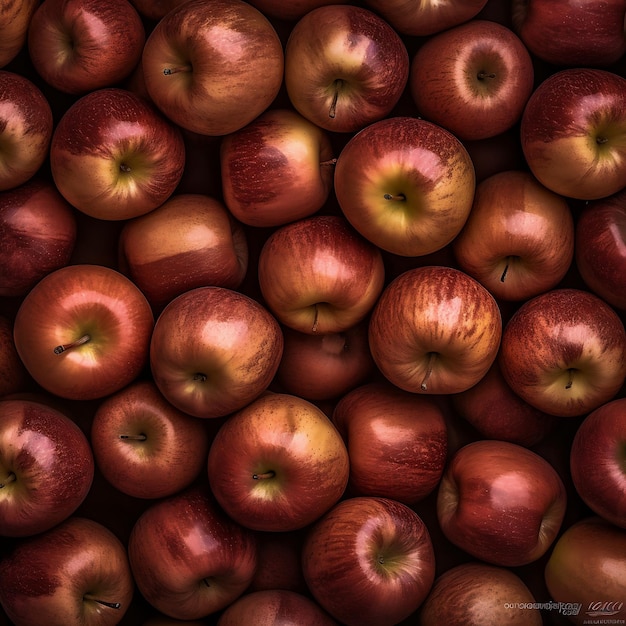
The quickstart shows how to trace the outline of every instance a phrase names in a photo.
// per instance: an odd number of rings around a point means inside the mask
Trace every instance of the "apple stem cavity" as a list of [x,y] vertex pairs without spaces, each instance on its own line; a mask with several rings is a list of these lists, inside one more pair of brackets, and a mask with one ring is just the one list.
[[384,199],[388,200],[401,201],[401,202],[406,201],[406,196],[403,194],[395,194],[385,193],[384,195]]
[[163,70],[163,74],[167,76],[183,72],[189,72],[193,71],[191,65],[184,65],[186,66],[182,66],[170,68],[164,68]]
[[99,599],[95,597],[91,594],[85,594],[83,599],[89,601],[93,601],[103,606],[114,609],[118,610],[121,608],[121,604],[117,602],[110,602]]
[[60,345],[54,348],[54,354],[60,354],[72,348],[77,347],[83,345],[91,340],[91,336],[87,334],[70,343]]
[[426,372],[422,381],[420,387],[423,391],[427,391],[428,387],[428,383],[432,373],[433,369],[434,362],[437,357],[438,356],[436,352],[430,352],[428,356],[428,362]]
[[145,441],[147,440],[147,436],[145,434],[141,433],[142,434],[134,435],[128,435],[124,434],[120,435],[120,439],[126,440],[139,441]]
[[16,476],[14,472],[9,472],[7,476],[4,481],[0,484],[0,489],[13,482],[15,482],[16,478]]
[[334,119],[336,116],[336,111],[339,94],[344,82],[342,79],[336,79],[334,82],[334,88],[335,88],[332,101],[329,110],[329,118]]
[[253,479],[255,480],[259,480],[270,479],[274,477],[275,477],[275,473],[272,469],[268,471],[263,473],[253,474]]

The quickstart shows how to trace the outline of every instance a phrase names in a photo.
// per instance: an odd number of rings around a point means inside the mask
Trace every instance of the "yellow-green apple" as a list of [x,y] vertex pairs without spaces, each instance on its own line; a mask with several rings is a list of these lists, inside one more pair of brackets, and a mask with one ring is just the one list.
[[460,268],[480,282],[498,299],[516,301],[525,300],[556,287],[569,271],[574,255],[575,242],[574,217],[566,199],[544,187],[531,173],[523,170],[506,170],[488,177],[478,184],[471,212],[462,230],[452,243],[455,258]]
[[67,265],[70,261],[77,237],[77,221],[74,209],[60,194],[53,183],[43,177],[34,177],[20,186],[0,193],[0,237],[4,243],[0,254],[0,296],[22,297],[46,275],[55,270]]
[[540,83],[530,96],[521,119],[520,137],[522,148],[528,167],[540,182],[553,191],[564,196],[581,200],[592,200],[610,196],[626,186],[626,78],[616,73],[598,68],[566,68],[551,74]]
[[429,397],[410,393],[397,388],[386,382],[370,382],[355,388],[339,399],[332,414],[332,421],[336,425],[346,444],[350,460],[349,493],[353,495],[387,497],[411,506],[423,499],[437,487],[442,476],[447,457],[447,426],[441,407]]
[[28,50],[30,59],[36,72],[47,84],[60,91],[71,94],[81,94],[104,87],[116,85],[128,76],[140,61],[145,40],[145,29],[140,15],[128,0],[109,0],[105,3],[94,0],[45,0],[36,10],[30,22],[28,33]]
[[258,261],[258,279],[261,293],[268,307],[282,324],[297,331],[314,334],[335,333],[345,331],[363,320],[371,310],[383,289],[385,278],[385,269],[381,251],[358,234],[341,215],[316,215],[281,226],[272,232],[261,249]]
[[583,517],[568,527],[558,539],[545,566],[545,583],[553,601],[580,605],[578,613],[568,616],[571,622],[580,625],[602,620],[614,620],[618,622],[626,618],[626,608],[624,600],[626,596],[626,531],[597,516]]
[[537,453],[513,443],[495,440],[481,440],[465,445],[455,453],[447,467],[437,492],[437,515],[440,526],[447,539],[470,555],[488,563],[505,567],[515,567],[532,563],[544,555],[553,543],[561,528],[567,504],[567,496],[563,481],[552,465]]
[[348,626],[391,626],[400,622],[416,611],[431,589],[435,576],[435,555],[429,532],[421,517],[412,509],[392,499],[362,496],[345,499],[337,504],[310,528],[304,543],[302,558],[304,575],[310,591],[319,604],[339,622]]
[[17,352],[13,336],[13,319],[4,314],[0,314],[0,397],[24,391],[28,385],[29,379],[27,372]]
[[390,114],[402,96],[408,81],[410,62],[408,51],[401,37],[389,24],[373,11],[349,4],[334,4],[313,9],[300,18],[290,32],[285,48],[285,66],[284,81],[289,100],[297,111],[321,128],[338,133],[352,133]]
[[0,603],[14,626],[26,626],[32,624],[45,624],[49,626],[112,626],[121,623],[129,608],[134,594],[134,583],[125,546],[114,533],[98,521],[78,516],[72,516],[59,525],[43,533],[21,540],[10,553],[0,560]]
[[572,480],[577,492],[592,511],[615,525],[626,529],[626,398],[622,397],[601,405],[585,417],[576,432],[570,450],[570,468]]
[[41,90],[30,78],[12,71],[0,70],[0,191],[11,189],[28,181],[42,168],[47,157],[54,130],[54,122],[51,106],[47,98]]
[[334,172],[333,148],[329,133],[292,110],[281,108],[267,111],[241,129],[224,137],[220,147],[220,167],[223,197],[227,207],[236,218],[246,224],[257,227],[274,227],[312,215],[322,208],[330,196]]
[[378,368],[391,383],[404,390],[415,393],[447,394],[463,392],[478,382],[487,372],[497,357],[502,331],[502,320],[500,310],[493,296],[477,281],[456,268],[444,266],[422,266],[405,271],[386,286],[371,315],[369,326],[369,340],[371,353]]
[[470,561],[455,566],[443,572],[437,577],[429,594],[419,610],[419,626],[484,626],[488,624],[506,624],[512,626],[542,626],[543,622],[540,610],[532,605],[537,604],[537,600],[527,585],[512,569],[493,565],[478,561]]
[[46,390],[63,398],[82,400],[101,398],[119,390],[134,380],[147,364],[151,334],[154,324],[152,311],[145,297],[136,285],[116,270],[98,265],[79,264],[65,266],[45,276],[24,298],[17,312],[14,325],[14,341],[21,359],[34,380]]
[[5,399],[0,402],[0,535],[7,537],[20,537],[34,535],[49,529],[66,519],[75,512],[85,499],[92,485],[94,474],[94,459],[88,439],[78,425],[65,414],[42,403],[28,400]]
[[96,409],[90,428],[90,440],[97,466],[105,479],[121,492],[138,498],[155,499],[172,495],[189,486],[204,470],[209,447],[209,433],[205,422],[180,411],[167,402],[151,380],[139,380],[103,400]]
[[244,407],[263,393],[272,381],[279,365],[284,343],[280,325],[262,304],[241,292],[221,287],[207,286],[190,290],[173,299],[157,318],[150,345],[150,360],[152,376],[158,388],[168,401],[180,410],[195,417],[208,418],[223,417]]
[[460,140],[447,130],[429,121],[413,117],[396,116],[373,123],[351,137],[339,154],[335,169],[334,187],[337,200],[344,215],[356,230],[380,248],[394,254],[406,256],[422,256],[442,249],[458,235],[470,212],[475,190],[475,172],[470,156]]
[[220,136],[236,131],[252,121],[269,107],[277,96],[282,85],[284,62],[282,42],[270,21],[253,6],[241,0],[191,0],[174,8],[158,22],[148,37],[143,51],[142,64],[146,89],[150,97],[166,116],[183,128],[205,135]]
[[626,3],[622,0],[610,0],[601,4],[591,0],[513,0],[511,4],[511,13],[513,26],[526,46],[533,55],[553,65],[574,67],[583,66],[608,66],[618,61],[626,52],[626,37],[624,31],[624,25],[626,18]]
[[585,284],[596,294],[615,308],[626,312],[626,190],[607,198],[593,201],[584,206],[578,215],[576,224],[575,255],[576,266]]
[[154,22],[157,22],[164,17],[167,13],[187,0],[130,0],[131,3],[139,13],[143,17]]
[[193,487],[161,500],[155,502],[139,516],[132,529],[128,542],[128,554],[133,575],[138,589],[147,602],[163,614],[177,619],[188,620],[203,618],[227,607],[246,590],[253,577],[257,561],[257,545],[254,533],[236,523],[225,515],[204,487]]
[[59,191],[72,205],[89,216],[103,220],[125,220],[145,214],[161,205],[175,190],[182,176],[185,163],[185,147],[180,129],[165,118],[146,100],[125,89],[111,87],[92,91],[76,100],[63,114],[54,131],[50,148],[50,162],[53,179]]
[[245,527],[260,531],[280,532],[298,530],[314,522],[330,509],[343,495],[348,481],[349,471],[348,451],[336,427],[323,411],[307,400],[290,394],[268,392],[228,418],[222,425],[213,439],[208,456],[208,478],[212,493],[229,517]]
[[127,221],[120,232],[119,243],[120,267],[143,292],[154,309],[159,311],[175,297],[191,289],[210,285],[234,289],[241,285],[248,269],[248,247],[247,236],[240,223],[235,220],[220,199],[202,194],[176,193],[151,212]]
[[446,128],[461,140],[476,140],[496,136],[508,130],[518,123],[534,86],[534,66],[530,54],[518,36],[508,27],[490,20],[474,19],[432,36],[419,47],[412,59],[409,80],[409,90],[420,114],[427,119]]
[[499,365],[507,382],[516,394],[536,408],[549,414],[562,417],[581,416],[614,398],[626,380],[626,334],[623,323],[613,308],[596,295],[578,288],[561,288],[551,290],[524,302],[511,317],[504,328],[499,357]]
[[26,45],[28,33],[28,29],[32,16],[40,4],[40,0],[13,0],[10,2],[5,2],[0,5],[0,68],[7,66],[10,62],[14,60]]

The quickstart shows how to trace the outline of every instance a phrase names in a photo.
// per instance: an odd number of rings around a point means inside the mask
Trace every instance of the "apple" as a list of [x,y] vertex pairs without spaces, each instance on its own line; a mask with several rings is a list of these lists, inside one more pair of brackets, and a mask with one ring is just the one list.
[[3,247],[0,253],[0,296],[23,297],[46,275],[70,263],[77,237],[78,225],[74,209],[61,195],[51,182],[42,177],[36,177],[15,188],[0,193],[0,236],[3,242]]
[[466,445],[456,452],[447,467],[439,486],[437,497],[437,515],[441,529],[450,541],[470,555],[487,563],[504,567],[517,567],[534,562],[546,553],[557,537],[563,521],[567,502],[566,490],[561,478],[552,465],[538,454],[524,447],[509,442],[493,440],[480,440]]
[[334,187],[337,200],[344,215],[358,232],[381,249],[402,256],[422,256],[442,249],[456,237],[465,223],[471,210],[475,189],[475,171],[470,157],[464,146],[452,133],[429,121],[413,117],[397,116],[375,122],[352,136],[340,152],[335,169]]
[[626,78],[613,72],[597,68],[566,68],[549,75],[532,93],[522,115],[520,133],[522,149],[528,166],[539,181],[549,189],[564,196],[580,200],[593,200],[609,196],[621,190],[626,184]]
[[583,420],[575,434],[570,451],[570,466],[572,479],[577,492],[593,512],[612,523],[626,529],[626,466],[624,462],[626,423],[626,397],[621,397],[602,405],[587,415]]
[[248,245],[246,233],[219,199],[202,194],[176,193],[151,212],[127,221],[121,230],[118,243],[120,264],[124,271],[143,292],[154,309],[159,311],[177,296],[191,289],[210,285],[236,289],[241,285],[248,269]]
[[397,388],[386,382],[371,382],[360,386],[341,397],[334,408],[332,419],[346,443],[350,460],[349,492],[354,495],[387,497],[411,506],[422,500],[436,488],[442,476],[447,458],[447,425],[441,408],[429,397],[412,394]]
[[151,334],[154,326],[153,314],[143,293],[127,277],[109,267],[87,264],[65,266],[47,275],[26,295],[18,309],[14,324],[14,342],[19,355],[30,374],[41,387],[60,397],[75,400],[97,399],[118,391],[136,378],[147,364]]
[[523,301],[556,287],[568,273],[574,256],[575,242],[574,219],[569,205],[565,198],[547,189],[529,172],[522,170],[507,170],[490,176],[478,184],[471,212],[462,230],[452,244],[456,260],[460,268],[480,282],[497,298],[505,300]]
[[71,94],[82,94],[97,89],[115,85],[127,77],[140,61],[146,35],[143,23],[139,14],[128,0],[109,0],[105,3],[94,0],[45,0],[37,9],[31,19],[28,32],[28,47],[29,57],[37,73],[48,84],[59,91]]
[[314,598],[335,619],[346,626],[391,626],[400,622],[417,610],[431,589],[435,576],[435,556],[428,529],[418,514],[406,505],[391,499],[372,497],[354,497],[339,502],[311,527],[305,540],[302,557],[304,577]]
[[384,286],[385,268],[380,250],[360,236],[341,215],[315,215],[280,227],[272,232],[261,249],[258,261],[258,281],[262,296],[270,310],[282,324],[296,331],[312,334],[339,333],[347,330],[365,319],[377,300]]
[[560,417],[575,417],[591,411],[613,398],[621,388],[626,378],[626,334],[623,323],[615,311],[605,302],[593,294],[578,288],[560,288],[551,290],[524,302],[509,320],[504,328],[499,356],[499,365],[507,383],[522,399],[543,412]]
[[141,380],[133,383],[102,401],[97,407],[91,424],[90,439],[96,463],[103,476],[116,488],[122,492],[137,498],[156,499],[172,495],[189,486],[204,470],[209,447],[209,433],[205,423],[178,410],[166,401],[151,380]]
[[462,392],[476,384],[487,372],[497,357],[502,331],[502,321],[499,307],[491,294],[478,282],[460,270],[445,266],[422,266],[405,271],[386,286],[372,313],[369,326],[369,339],[371,354],[379,370],[395,386],[412,393],[447,394]]
[[626,312],[626,190],[607,198],[590,202],[580,210],[576,224],[575,253],[576,266],[584,282],[593,292],[615,308]]
[[511,569],[492,565],[478,561],[470,561],[450,568],[437,577],[429,594],[419,610],[420,626],[483,626],[487,624],[506,624],[512,626],[542,626],[543,622],[539,608],[532,608],[537,602],[531,591],[521,578]]
[[242,408],[260,396],[268,387],[275,375],[281,359],[284,341],[279,324],[266,308],[257,301],[240,292],[226,288],[208,286],[190,290],[173,299],[157,318],[150,344],[150,362],[153,379],[164,397],[178,409],[195,417],[208,418],[223,417]]
[[314,522],[333,506],[343,496],[348,480],[350,463],[346,447],[337,429],[323,411],[307,400],[289,394],[269,392],[263,395],[227,419],[213,438],[208,455],[208,478],[212,493],[227,515],[241,525],[259,531],[281,532],[298,530]]
[[238,130],[256,118],[270,106],[279,93],[283,79],[284,57],[282,42],[270,21],[253,6],[241,0],[191,0],[174,8],[158,22],[148,37],[143,52],[142,62],[145,84],[149,96],[164,114],[176,124],[184,128],[204,135],[221,136]]
[[29,377],[25,368],[17,352],[13,337],[13,319],[4,314],[0,314],[0,398],[12,394],[24,391],[27,386],[29,381]]
[[28,29],[32,16],[40,4],[40,0],[13,0],[15,1],[4,3],[0,8],[0,69],[6,66],[17,57],[24,47],[27,41]]
[[282,108],[268,110],[256,119],[237,131],[222,138],[220,149],[220,166],[223,196],[226,206],[239,221],[255,227],[274,227],[312,215],[323,207],[330,195],[334,173],[333,148],[329,133],[292,110]]
[[77,626],[111,626],[120,623],[130,606],[134,592],[134,584],[125,547],[114,533],[97,521],[77,516],[72,516],[59,525],[43,533],[20,541],[11,552],[0,560],[0,604],[15,626],[44,623],[48,626],[66,626],[69,620]]
[[253,532],[237,524],[225,515],[203,487],[193,487],[154,503],[140,515],[132,529],[128,542],[128,554],[133,575],[138,589],[147,602],[163,614],[176,619],[187,620],[203,618],[227,607],[245,591],[253,577],[257,561],[256,539]]
[[626,3],[622,0],[612,0],[599,4],[593,0],[513,0],[511,4],[511,13],[514,28],[530,52],[537,57],[555,66],[593,66],[597,67],[608,66],[618,61],[626,52],[626,37],[624,33],[624,25],[626,18]]
[[31,179],[42,167],[47,157],[54,130],[52,109],[47,98],[37,85],[29,78],[11,71],[0,70],[0,192],[17,187]]
[[0,403],[0,535],[7,537],[22,537],[38,534],[51,528],[66,519],[75,512],[85,499],[92,485],[94,474],[94,460],[91,448],[85,435],[78,425],[63,413],[39,402],[24,400],[2,399]]
[[410,62],[407,48],[397,32],[383,19],[375,13],[365,8],[348,4],[333,4],[313,9],[300,18],[291,30],[285,46],[285,62],[284,83],[290,102],[299,113],[321,128],[338,133],[352,133],[390,114],[400,99],[408,82]]
[[519,37],[508,27],[490,20],[474,19],[431,36],[419,47],[412,60],[409,81],[410,92],[420,114],[429,120],[446,128],[461,140],[477,140],[496,136],[508,130],[518,123],[534,87],[534,73],[533,60]]

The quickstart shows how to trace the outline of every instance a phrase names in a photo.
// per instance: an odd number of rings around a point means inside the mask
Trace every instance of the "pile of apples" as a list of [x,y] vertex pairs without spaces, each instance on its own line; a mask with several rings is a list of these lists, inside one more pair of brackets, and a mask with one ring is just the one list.
[[626,0],[247,0],[14,0],[0,4],[0,626],[237,625],[455,626],[626,623]]

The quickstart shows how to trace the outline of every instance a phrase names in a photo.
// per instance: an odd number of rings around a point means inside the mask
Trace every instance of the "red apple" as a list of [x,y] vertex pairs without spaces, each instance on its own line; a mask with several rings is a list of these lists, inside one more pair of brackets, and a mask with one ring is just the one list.
[[0,7],[0,68],[3,68],[16,58],[27,42],[28,29],[32,16],[40,4],[40,0],[14,0],[14,1],[3,3]]
[[46,390],[64,398],[81,400],[101,398],[118,390],[133,381],[147,364],[150,340],[154,322],[151,309],[142,292],[127,278],[111,268],[95,265],[80,264],[63,267],[47,275],[29,292],[20,305],[14,324],[14,338],[17,351],[32,377]]
[[258,262],[258,279],[262,295],[268,307],[282,324],[300,332],[325,334],[343,332],[365,319],[381,293],[384,284],[385,270],[381,252],[352,229],[342,216],[318,215],[287,224],[272,232],[261,250]]
[[283,336],[278,322],[259,302],[237,291],[220,287],[200,287],[186,292],[171,301],[157,319],[151,341],[150,352],[151,371],[156,385],[168,401],[180,410],[196,417],[208,418],[223,417],[246,406],[265,391],[275,375],[283,351]]
[[621,319],[609,305],[598,297],[580,289],[562,288],[552,290],[524,302],[504,327],[499,357],[499,364],[504,377],[514,392],[531,405],[546,413],[562,417],[579,416],[593,410],[614,397],[626,380],[626,333]]
[[375,13],[364,8],[347,4],[335,4],[316,8],[305,14],[291,30],[285,48],[285,71],[284,82],[290,102],[305,118],[324,129],[342,133],[354,132],[390,114],[402,96],[408,80],[410,61],[406,46],[396,31],[384,20]]
[[150,34],[144,47],[142,63],[146,89],[152,99],[168,118],[181,127],[205,135],[224,135],[240,129],[266,110],[276,97],[282,84],[284,61],[282,44],[273,26],[263,14],[251,5],[240,0],[193,0],[176,6],[160,20]]
[[437,502],[437,515],[442,531],[451,542],[472,556],[488,563],[505,567],[514,567],[532,563],[544,555],[557,537],[564,518],[567,497],[563,482],[556,470],[542,457],[526,448],[509,442],[490,440],[482,440],[468,444],[457,451],[448,466],[439,486]]
[[267,393],[227,419],[214,437],[208,456],[208,477],[212,493],[228,515],[239,524],[254,530],[280,532],[297,530],[314,522],[333,506],[343,495],[348,481],[349,461],[347,449],[339,433],[329,418],[318,407],[299,397],[281,393]]
[[334,186],[337,200],[344,215],[356,230],[377,246],[394,254],[406,256],[422,256],[442,249],[458,235],[470,212],[475,190],[475,175],[472,161],[462,143],[447,130],[426,120],[410,117],[390,117],[370,125],[351,137],[339,154],[335,170]]
[[317,602],[337,620],[346,626],[390,626],[397,624],[417,610],[431,589],[435,576],[435,556],[427,527],[415,511],[403,504],[390,499],[370,497],[353,497],[338,503],[310,528],[303,550],[303,572],[309,588]]
[[0,398],[7,395],[21,392],[26,388],[29,378],[26,370],[17,352],[14,341],[13,334],[13,319],[0,313]]

